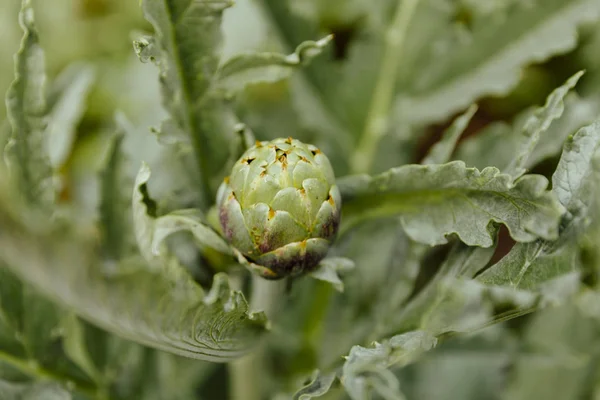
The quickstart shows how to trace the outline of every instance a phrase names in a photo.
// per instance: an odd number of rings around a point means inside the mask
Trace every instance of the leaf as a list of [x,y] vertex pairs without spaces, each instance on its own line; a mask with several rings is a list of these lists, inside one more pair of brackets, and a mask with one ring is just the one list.
[[143,164],[137,176],[133,196],[134,227],[140,252],[149,263],[152,268],[159,268],[165,258],[161,257],[161,243],[169,236],[180,231],[187,231],[191,233],[198,244],[212,248],[222,253],[232,255],[232,250],[225,240],[211,228],[205,224],[200,212],[194,209],[188,210],[180,210],[160,217],[156,216],[156,204],[149,196],[147,192],[147,184],[150,177],[150,170],[147,164]]
[[489,247],[494,242],[490,233],[490,223],[495,222],[505,224],[513,238],[518,241],[528,242],[540,237],[554,240],[558,234],[558,221],[564,211],[552,194],[546,191],[547,181],[543,176],[529,175],[513,183],[511,178],[492,166],[481,171],[473,168],[467,168],[461,160],[446,164],[425,166],[409,165],[395,168],[374,177],[362,175],[342,179],[338,182],[344,202],[342,232],[366,219],[400,216],[405,230],[413,240],[430,245],[447,243],[446,235],[456,233],[463,242],[471,246]]
[[294,394],[293,400],[308,400],[322,396],[327,393],[332,385],[336,378],[336,373],[323,374],[317,370],[312,375],[310,382],[303,387]]
[[74,314],[69,314],[64,319],[61,325],[64,330],[63,348],[67,356],[74,362],[90,377],[99,385],[102,385],[103,381],[102,375],[94,363],[86,347],[84,327]]
[[517,243],[506,256],[479,276],[478,281],[491,285],[506,285],[516,288],[537,289],[539,285],[545,282],[578,270],[579,266],[577,250],[571,246],[580,234],[581,229],[579,225],[586,214],[594,195],[588,188],[594,184],[598,177],[590,178],[593,170],[593,158],[600,145],[600,122],[596,122],[591,125],[580,129],[573,137],[569,138],[565,144],[562,157],[553,176],[553,191],[567,212],[561,227],[561,236],[555,241],[539,241],[528,244]]
[[62,226],[48,227],[43,224],[43,219],[33,217],[27,225],[15,216],[17,204],[6,199],[8,192],[3,184],[0,199],[0,246],[7,249],[0,256],[18,276],[35,286],[42,293],[67,306],[78,315],[119,336],[156,348],[187,357],[215,361],[225,361],[238,357],[250,350],[265,331],[265,318],[263,314],[250,314],[247,303],[241,293],[230,289],[227,276],[219,274],[215,276],[212,290],[206,295],[179,265],[171,263],[161,267],[160,272],[155,272],[139,261],[131,259],[122,262],[109,274],[109,265],[102,265],[94,233],[77,231]]
[[12,133],[9,144],[6,149],[7,162],[18,183],[20,191],[28,203],[40,205],[47,205],[53,201],[52,174],[45,149],[44,126],[43,118],[46,112],[45,87],[46,81],[44,54],[39,42],[38,34],[34,24],[34,15],[30,0],[23,0],[21,11],[19,15],[21,26],[24,32],[20,50],[15,57],[15,79],[9,89],[6,99],[8,118],[12,127]]
[[53,106],[48,115],[48,121],[44,134],[48,147],[48,152],[50,164],[55,168],[61,167],[66,161],[71,152],[77,133],[77,127],[84,113],[86,104],[85,102],[90,92],[95,79],[95,72],[93,68],[87,64],[83,66],[76,66],[71,70],[67,70],[64,74],[69,74],[70,80],[67,86],[63,88],[56,102]]
[[[585,22],[594,21],[600,11],[600,5],[594,0],[545,0],[529,4],[519,3],[509,8],[505,12],[493,13],[473,19],[470,30],[453,28],[454,32],[434,37],[431,43],[424,47],[416,38],[415,43],[422,46],[418,51],[421,57],[404,74],[406,80],[402,85],[396,108],[402,119],[418,123],[441,120],[448,115],[467,106],[480,97],[490,95],[498,96],[506,94],[518,83],[521,69],[525,65],[543,61],[553,55],[565,53],[577,44],[577,27]],[[434,24],[434,17],[428,16],[428,24]],[[419,75],[417,79],[411,79],[415,74]],[[449,23],[440,21],[442,26]]]
[[422,163],[426,165],[431,164],[441,164],[449,162],[457,142],[461,135],[467,127],[478,108],[476,105],[472,105],[466,112],[454,120],[451,126],[444,132],[441,140],[432,147]]
[[129,238],[127,234],[131,229],[130,225],[124,216],[128,210],[128,196],[125,198],[124,187],[124,183],[122,178],[123,166],[123,162],[122,145],[124,137],[124,133],[120,128],[118,132],[110,138],[110,145],[108,150],[108,154],[100,172],[100,198],[99,211],[104,251],[105,257],[115,260],[119,260],[127,248]]
[[0,379],[0,397],[4,400],[71,400],[72,398],[70,394],[66,390],[55,384],[51,383],[19,384],[15,384],[4,381]]
[[344,291],[344,285],[338,273],[350,270],[355,267],[354,262],[350,259],[338,257],[328,257],[320,262],[316,270],[310,273],[310,276],[314,278],[331,284],[337,291],[342,292]]
[[[141,0],[145,18],[153,25],[155,33],[154,40],[143,46],[156,46],[157,49],[148,50],[153,57],[160,55],[156,60],[161,69],[161,81],[164,106],[172,118],[164,122],[161,128],[162,134],[179,136],[181,131],[188,138],[194,150],[199,169],[202,175],[202,190],[206,207],[210,204],[217,185],[222,178],[219,174],[220,168],[227,158],[227,143],[233,130],[224,118],[217,102],[207,96],[214,79],[219,60],[215,52],[221,41],[220,25],[222,12],[233,3],[227,0]],[[135,46],[140,48],[140,41]]]
[[187,231],[191,233],[196,241],[201,246],[206,246],[216,250],[224,254],[233,254],[227,242],[217,233],[211,228],[203,222],[201,215],[197,210],[192,209],[190,210],[179,210],[156,219],[152,244],[152,251],[155,255],[160,253],[160,246],[165,239],[172,234],[181,231]]
[[583,74],[582,70],[567,80],[563,85],[552,92],[548,97],[545,105],[534,112],[532,116],[528,118],[522,129],[523,140],[521,140],[518,146],[518,153],[507,168],[505,172],[517,178],[525,173],[528,159],[535,148],[540,138],[541,134],[548,130],[552,122],[562,116],[564,109],[564,105],[563,100],[571,89],[575,86]]
[[388,368],[392,366],[403,366],[409,363],[422,352],[427,351],[436,346],[438,340],[425,331],[412,331],[391,338],[381,343],[375,342],[372,348],[357,346],[352,348],[343,366],[341,381],[349,396],[353,400],[367,400],[372,398],[371,393],[376,393],[384,399],[405,399],[401,392],[398,380]]
[[269,83],[276,82],[289,77],[295,68],[305,65],[313,58],[319,55],[322,51],[332,40],[334,36],[330,35],[317,41],[306,41],[300,44],[292,54],[286,56],[278,53],[245,53],[239,54],[225,61],[218,69],[216,79],[216,86],[220,89],[228,91],[239,91],[244,89],[247,85],[252,84],[268,82]]
[[[531,118],[535,111],[530,108],[517,115],[511,125],[504,122],[495,122],[483,129],[476,135],[468,138],[460,144],[457,150],[456,158],[465,161],[467,165],[476,167],[481,169],[487,166],[493,165],[504,171],[508,167],[519,150],[519,146],[523,138],[522,132],[525,124]],[[539,162],[559,154],[568,135],[574,134],[581,127],[594,121],[598,108],[597,100],[588,98],[580,98],[574,93],[570,93],[564,98],[565,110],[562,116],[553,122],[543,136],[543,140],[539,141],[527,159],[526,167],[531,168],[538,164]],[[487,150],[493,148],[493,153]]]

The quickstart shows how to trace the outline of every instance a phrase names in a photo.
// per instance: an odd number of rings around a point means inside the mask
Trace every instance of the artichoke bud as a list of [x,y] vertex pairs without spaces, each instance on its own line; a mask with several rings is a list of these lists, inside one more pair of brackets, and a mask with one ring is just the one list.
[[263,278],[278,279],[311,271],[325,256],[336,234],[340,220],[341,198],[330,162],[326,156],[314,146],[306,144],[291,138],[257,143],[246,151],[233,167],[230,175],[222,184],[217,195],[220,223],[227,240],[251,262],[264,267]]

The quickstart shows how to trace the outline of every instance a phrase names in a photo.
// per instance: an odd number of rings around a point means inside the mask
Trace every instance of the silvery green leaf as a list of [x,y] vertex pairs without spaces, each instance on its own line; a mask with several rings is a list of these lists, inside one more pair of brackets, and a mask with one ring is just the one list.
[[[594,0],[550,0],[541,2],[527,3],[521,2],[509,8],[503,13],[491,13],[474,19],[470,30],[444,27],[447,23],[442,19],[439,24],[450,32],[433,36],[431,44],[420,49],[414,49],[422,55],[409,71],[404,72],[406,79],[396,105],[398,114],[416,123],[438,120],[469,105],[476,99],[486,95],[502,95],[508,93],[519,81],[521,68],[533,62],[541,62],[554,55],[563,53],[573,48],[577,42],[577,27],[585,22],[594,21],[600,11],[600,4]],[[429,27],[432,32],[441,28]],[[431,16],[428,23],[434,25]]]
[[465,113],[455,119],[450,127],[444,131],[442,138],[429,151],[422,164],[441,164],[449,162],[458,140],[468,125],[478,108],[476,105],[472,105]]
[[144,259],[149,263],[151,268],[156,268],[155,256],[152,251],[152,244],[155,228],[156,208],[157,206],[155,201],[151,199],[148,193],[148,184],[151,174],[149,166],[145,163],[143,163],[136,177],[134,185],[132,199],[133,221],[134,230],[139,250]]
[[542,134],[547,131],[553,121],[561,117],[564,110],[564,105],[563,100],[569,92],[577,83],[583,74],[582,70],[567,80],[564,84],[552,92],[548,97],[544,106],[536,110],[526,121],[522,129],[522,136],[517,147],[517,155],[513,159],[506,169],[505,172],[517,178],[525,173],[529,157],[534,150]]
[[141,2],[145,18],[151,23],[155,30],[154,41],[148,41],[148,46],[155,46],[151,53],[160,67],[164,108],[170,113],[170,119],[164,122],[161,128],[161,135],[169,135],[179,132],[188,138],[194,150],[197,167],[202,175],[201,188],[203,196],[204,206],[208,207],[221,179],[220,169],[227,158],[228,141],[231,137],[233,122],[224,117],[226,113],[219,102],[207,94],[214,80],[219,61],[216,51],[221,41],[220,23],[223,11],[233,4],[229,0],[210,1],[206,0],[144,0]]
[[349,396],[353,400],[369,400],[374,393],[386,399],[405,399],[401,391],[399,382],[389,368],[393,366],[401,367],[410,363],[423,352],[431,349],[437,345],[437,339],[429,333],[422,331],[413,331],[395,336],[380,343],[374,343],[373,347],[367,348],[360,346],[354,346],[347,357],[343,367],[341,381]]
[[95,79],[95,72],[92,66],[86,65],[81,66],[74,66],[72,70],[68,70],[64,73],[69,75],[71,81],[60,92],[57,99],[49,111],[47,119],[47,125],[44,134],[48,149],[49,160],[54,169],[59,168],[65,163],[67,158],[70,154],[76,138],[77,128],[85,110],[86,104],[86,100],[90,92]]
[[349,259],[340,257],[329,257],[320,262],[315,271],[311,272],[310,276],[314,278],[331,284],[337,291],[342,292],[344,291],[344,285],[339,275],[339,272],[344,272],[353,269],[355,266],[353,261]]
[[328,392],[336,378],[336,373],[323,374],[317,370],[312,374],[311,381],[302,388],[297,391],[293,396],[293,400],[308,400],[322,396]]
[[45,147],[45,139],[43,133],[45,128],[43,119],[46,112],[45,86],[46,82],[44,53],[39,43],[38,33],[34,23],[34,13],[30,0],[23,0],[21,11],[19,15],[20,23],[24,33],[20,49],[15,58],[15,79],[9,89],[6,100],[8,116],[12,129],[9,144],[6,149],[6,160],[17,182],[20,190],[26,201],[32,204],[47,205],[51,203],[54,197],[52,179],[52,174]]
[[467,168],[461,160],[441,165],[409,165],[395,168],[374,177],[362,175],[340,179],[339,184],[344,203],[342,232],[362,221],[368,219],[399,216],[407,233],[413,240],[430,245],[447,243],[446,236],[454,232],[467,245],[489,247],[494,242],[489,228],[492,223],[501,223],[507,226],[511,235],[517,241],[530,242],[538,238],[555,239],[558,234],[558,222],[565,210],[547,189],[547,181],[543,176],[529,175],[513,183],[512,177],[491,166],[481,171],[474,168]]
[[243,89],[250,84],[268,82],[275,82],[287,78],[292,74],[294,69],[307,64],[313,58],[321,54],[323,48],[330,43],[333,38],[331,35],[317,41],[307,41],[300,44],[296,49],[294,53],[287,55],[276,53],[246,53],[239,54],[227,60],[219,67],[216,77],[216,87],[223,90],[235,92]]
[[594,157],[600,145],[600,121],[581,129],[565,143],[563,153],[553,177],[553,191],[568,213],[563,220],[560,237],[553,241],[540,240],[532,243],[517,243],[504,258],[477,277],[480,282],[490,285],[510,286],[516,288],[537,289],[540,284],[578,271],[580,267],[578,250],[573,247],[573,242],[579,235],[580,225],[588,212],[592,212],[589,208],[595,194],[590,188],[598,184],[598,178],[594,171]]
[[250,314],[242,293],[230,290],[228,278],[224,275],[215,276],[212,289],[207,295],[189,276],[185,270],[171,260],[158,271],[151,270],[141,260],[127,259],[116,266],[102,265],[94,232],[78,231],[62,226],[48,226],[39,218],[32,218],[25,222],[19,216],[19,206],[7,199],[6,185],[3,180],[0,201],[0,222],[5,229],[0,231],[0,247],[8,249],[0,255],[13,272],[44,294],[68,307],[78,315],[117,335],[142,344],[188,357],[207,360],[224,361],[238,357],[250,350],[265,330],[264,314]]
[[157,218],[154,223],[154,230],[152,242],[152,251],[155,255],[160,253],[160,247],[163,241],[170,235],[177,232],[184,231],[190,232],[196,241],[201,246],[206,246],[225,254],[233,254],[228,244],[223,238],[204,222],[204,218],[201,217],[201,213],[197,210],[192,209],[190,210],[180,210]]

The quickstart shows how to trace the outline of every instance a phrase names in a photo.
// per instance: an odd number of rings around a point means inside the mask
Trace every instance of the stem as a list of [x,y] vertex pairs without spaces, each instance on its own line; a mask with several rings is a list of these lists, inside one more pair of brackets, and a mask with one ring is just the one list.
[[382,61],[377,81],[366,121],[365,128],[358,146],[355,151],[352,165],[355,173],[365,173],[370,170],[380,139],[386,132],[389,112],[394,94],[396,78],[400,63],[407,30],[419,0],[403,0],[397,9],[391,24],[384,37],[385,43]]
[[[260,344],[254,352],[238,360],[234,361],[229,364],[229,372],[231,384],[231,398],[235,399],[254,400],[262,400],[264,397],[264,391],[262,381],[263,372],[265,368],[264,364],[265,348],[264,344]],[[279,308],[281,304],[280,300],[285,290],[285,280],[277,281],[268,281],[254,274],[252,276],[252,294],[250,302],[250,310],[255,311],[262,310],[271,321]]]

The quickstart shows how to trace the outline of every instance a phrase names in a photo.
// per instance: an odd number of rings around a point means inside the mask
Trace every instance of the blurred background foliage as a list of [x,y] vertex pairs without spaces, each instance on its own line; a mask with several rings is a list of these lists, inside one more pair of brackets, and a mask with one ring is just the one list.
[[[339,176],[351,172],[345,149],[361,132],[367,103],[379,66],[373,61],[381,51],[373,37],[380,37],[389,17],[390,1],[320,0],[240,0],[224,13],[222,54],[224,59],[242,51],[263,50],[289,51],[299,42],[335,33],[334,43],[325,54],[290,80],[249,86],[240,97],[231,100],[239,118],[250,126],[260,139],[291,136],[319,145],[330,157]],[[114,127],[115,112],[123,113],[129,122],[124,148],[132,178],[143,160],[150,164],[156,176],[150,185],[155,197],[167,203],[188,183],[185,157],[161,147],[150,130],[164,118],[155,66],[139,62],[130,42],[151,29],[135,0],[36,0],[34,4],[43,47],[46,51],[51,87],[71,78],[75,71],[88,70],[91,82],[74,144],[63,168],[69,179],[63,195],[93,199],[87,177],[97,169]],[[567,304],[466,335],[447,339],[416,363],[397,371],[406,398],[419,400],[492,399],[600,399],[600,298],[594,290],[600,273],[599,218],[581,246],[586,268],[586,284],[581,295]],[[263,377],[271,392],[289,392],[316,366],[325,367],[335,363],[354,344],[363,342],[372,329],[375,302],[394,265],[408,282],[428,280],[449,250],[442,246],[422,260],[419,274],[406,267],[407,259],[418,254],[394,221],[363,226],[360,234],[338,245],[338,252],[354,259],[359,267],[347,277],[345,294],[333,294],[317,281],[299,281],[291,287],[280,329],[305,332],[304,336],[279,335],[281,342],[271,343],[273,358]],[[485,94],[478,99],[479,108],[462,139],[458,158],[488,165],[468,144],[492,129],[502,132],[529,107],[542,104],[547,95],[574,73],[584,68],[587,72],[567,101],[566,111],[555,127],[563,138],[600,115],[600,27],[595,19],[579,26],[576,45],[527,64],[507,94],[496,96]],[[107,356],[127,366],[112,367],[108,358],[103,365],[120,373],[123,399],[227,398],[227,375],[223,366],[178,358],[102,335]],[[374,170],[420,161],[465,104],[408,125],[400,116],[381,146]],[[471,32],[490,15],[500,15],[522,0],[484,1],[472,0],[436,1],[440,8],[426,11],[446,15],[449,7],[454,17],[442,26],[423,25],[423,38]],[[13,78],[13,57],[22,34],[17,22],[20,0],[0,1],[0,92],[4,94]],[[306,86],[320,92],[315,96],[332,107],[331,112],[348,130],[350,136],[334,136],[339,128],[317,115],[306,121],[308,102],[297,98]],[[532,171],[549,176],[555,168],[562,140],[542,151]],[[513,242],[503,234],[494,261],[506,254]],[[411,76],[400,72],[399,84],[413,91]],[[319,317],[312,312],[331,296],[335,296]],[[406,58],[407,74],[424,61]],[[299,23],[277,24],[288,11]],[[94,342],[97,329],[85,324],[87,339]],[[2,376],[19,376],[20,372],[0,366]],[[178,207],[194,203],[194,198],[175,198]],[[342,398],[342,389],[334,388],[325,398]],[[148,374],[157,374],[156,386],[148,386]],[[5,109],[0,107],[0,121],[5,119]],[[182,387],[193,388],[192,393],[178,391]],[[368,248],[359,238],[370,237]],[[490,140],[505,140],[499,133]]]

